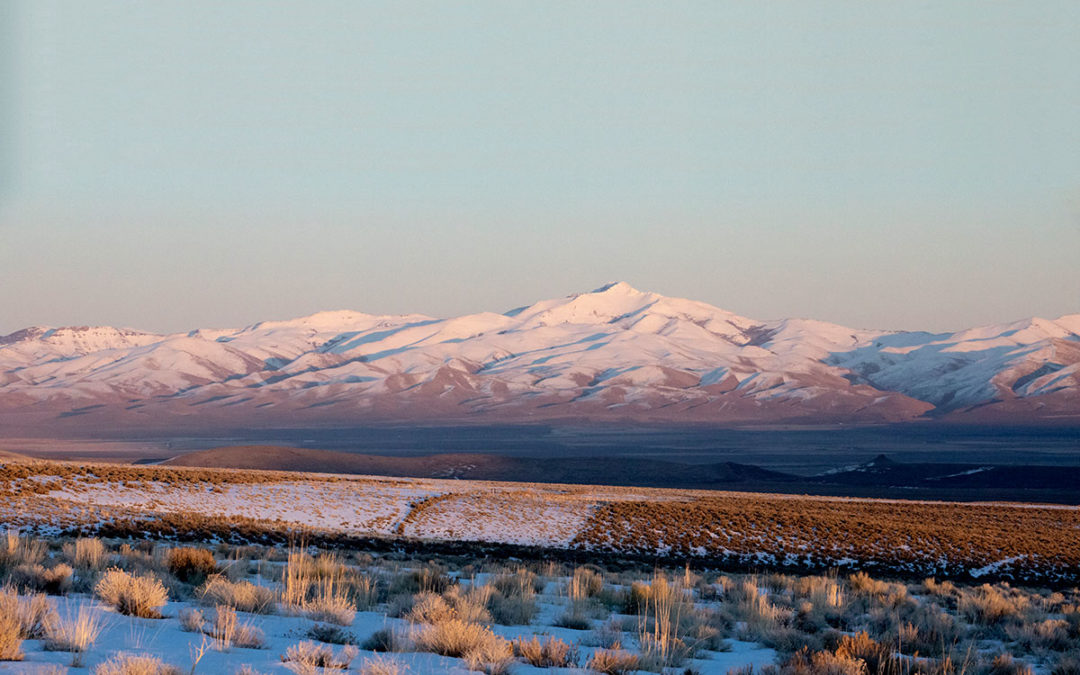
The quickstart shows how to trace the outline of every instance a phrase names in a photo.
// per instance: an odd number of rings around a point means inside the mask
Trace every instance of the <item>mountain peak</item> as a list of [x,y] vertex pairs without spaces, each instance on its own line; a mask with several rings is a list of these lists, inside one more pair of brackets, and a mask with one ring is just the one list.
[[604,293],[629,295],[634,294],[644,294],[643,292],[636,289],[626,282],[620,281],[612,281],[590,292],[593,294],[606,294]]

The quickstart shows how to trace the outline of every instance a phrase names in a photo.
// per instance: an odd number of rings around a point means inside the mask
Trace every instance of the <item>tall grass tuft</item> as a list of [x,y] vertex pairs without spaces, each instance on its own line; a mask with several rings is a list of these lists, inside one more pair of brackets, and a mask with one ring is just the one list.
[[75,612],[68,606],[66,616],[62,618],[58,615],[53,615],[44,625],[44,649],[51,651],[64,651],[73,653],[71,667],[82,667],[82,658],[87,651],[96,641],[104,627],[102,618],[84,604],[80,604]]
[[104,568],[106,561],[106,551],[104,543],[98,538],[80,538],[64,544],[62,549],[65,556],[74,568],[81,571],[100,571]]

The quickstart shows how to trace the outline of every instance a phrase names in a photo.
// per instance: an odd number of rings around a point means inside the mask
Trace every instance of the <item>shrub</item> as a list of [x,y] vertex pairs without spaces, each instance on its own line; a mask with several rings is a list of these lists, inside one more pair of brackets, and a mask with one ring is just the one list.
[[518,568],[513,574],[499,574],[492,579],[491,584],[496,591],[506,597],[531,597],[542,590],[543,582],[537,578],[535,573],[525,568]]
[[444,593],[453,583],[447,574],[438,568],[431,565],[395,576],[391,582],[389,591],[391,595],[406,593],[411,595],[422,592],[429,592],[439,594]]
[[333,623],[344,626],[351,625],[355,617],[355,605],[346,597],[329,593],[319,595],[307,602],[304,608],[307,617],[315,621]]
[[404,672],[401,665],[395,661],[381,657],[374,657],[363,660],[359,669],[360,675],[400,675]]
[[183,608],[178,615],[178,619],[182,630],[189,632],[202,632],[205,622],[205,618],[201,610],[190,608]]
[[362,647],[364,650],[377,652],[396,652],[407,651],[412,647],[411,642],[406,635],[391,628],[384,628],[376,631],[363,643]]
[[226,605],[240,611],[259,614],[268,614],[273,612],[275,608],[275,593],[272,589],[257,585],[247,581],[233,582],[219,575],[215,575],[207,579],[206,583],[197,590],[196,594],[200,601],[209,605]]
[[412,607],[404,617],[409,621],[415,623],[422,623],[433,624],[448,620],[456,616],[456,612],[442,596],[427,592],[422,592],[414,597]]
[[839,655],[830,651],[820,651],[811,653],[808,648],[804,647],[792,655],[780,665],[778,669],[779,675],[868,675],[867,667],[864,661],[846,656]]
[[182,582],[194,585],[202,584],[209,577],[218,572],[218,565],[212,553],[206,549],[190,547],[170,548],[166,555],[166,566],[170,573]]
[[180,669],[174,666],[166,664],[159,659],[149,655],[141,655],[127,654],[114,657],[96,667],[92,675],[182,675]]
[[1030,602],[1026,597],[1017,595],[1010,596],[997,587],[988,584],[984,584],[976,589],[964,591],[958,602],[958,611],[970,621],[992,627],[1007,618],[1018,616],[1029,607]]
[[571,607],[569,608],[556,620],[555,625],[561,627],[576,630],[589,630],[592,625],[590,618],[586,614],[580,603],[572,603]]
[[336,656],[330,646],[306,641],[302,641],[296,645],[290,646],[283,657],[286,667],[297,673],[315,672],[314,668],[321,668],[333,670],[347,670],[351,662],[358,654],[357,648],[350,645],[344,647]]
[[893,652],[891,648],[874,640],[864,631],[853,635],[842,635],[834,654],[840,659],[857,660],[864,662],[868,671],[874,674],[899,673],[901,669],[893,657]]
[[110,605],[122,614],[146,618],[161,618],[160,608],[166,604],[168,597],[167,591],[157,578],[145,576],[134,576],[117,568],[107,570],[95,587],[95,593],[104,602]]
[[4,607],[0,607],[0,661],[18,661],[23,659],[24,655],[21,649],[23,641],[22,627],[17,615],[4,611]]
[[483,640],[465,653],[463,658],[469,670],[481,671],[488,675],[506,675],[510,670],[510,666],[514,662],[512,649],[510,645],[505,639],[499,638],[491,640]]
[[1005,627],[1006,635],[1025,651],[1061,651],[1073,644],[1068,633],[1068,625],[1066,621],[1061,619],[1050,619],[1039,622],[1026,622]]
[[1050,671],[1051,675],[1080,675],[1080,652],[1073,652],[1075,653],[1065,654],[1058,658]]
[[607,675],[627,675],[638,668],[640,664],[640,658],[635,654],[618,648],[612,649],[598,649],[589,660],[586,667],[590,670]]
[[93,612],[88,606],[81,603],[73,616],[69,608],[65,619],[55,615],[46,622],[44,633],[44,649],[52,651],[64,651],[73,653],[72,666],[81,667],[81,657],[97,639],[103,629],[102,618]]
[[490,622],[492,618],[487,608],[496,592],[492,586],[488,585],[477,586],[473,585],[466,588],[459,585],[449,588],[443,595],[444,599],[448,602],[453,609],[456,617],[467,622]]
[[73,569],[66,564],[60,563],[49,569],[40,564],[21,564],[12,569],[9,574],[9,583],[16,588],[26,591],[37,591],[55,595],[67,594],[71,589],[73,582]]
[[462,657],[471,652],[478,652],[486,654],[495,654],[504,648],[509,649],[507,641],[496,635],[488,628],[479,624],[466,622],[456,618],[452,618],[436,624],[421,626],[414,633],[414,640],[420,651],[428,651],[445,656]]
[[532,622],[537,612],[537,605],[531,594],[518,594],[506,596],[501,593],[495,593],[489,598],[487,607],[493,622],[504,625],[527,625]]
[[989,675],[1032,675],[1033,672],[1031,667],[1021,662],[1016,662],[1010,654],[998,654],[992,660],[989,671]]
[[315,623],[306,631],[306,636],[316,641],[325,643],[336,644],[358,644],[356,636],[352,633],[336,625],[320,623]]
[[520,637],[512,642],[514,654],[522,658],[531,665],[538,667],[572,667],[577,660],[575,651],[571,645],[555,637],[550,637],[542,643],[535,635],[529,640]]

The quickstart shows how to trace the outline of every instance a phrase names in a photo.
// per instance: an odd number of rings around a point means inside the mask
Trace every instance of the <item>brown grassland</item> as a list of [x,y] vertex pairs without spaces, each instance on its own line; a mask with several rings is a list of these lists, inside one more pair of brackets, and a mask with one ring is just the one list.
[[[301,538],[327,546],[454,553],[466,551],[575,560],[687,562],[719,569],[821,571],[837,567],[919,578],[930,575],[959,579],[998,579],[1066,585],[1076,583],[1080,569],[1080,509],[1056,506],[918,502],[656,489],[545,485],[402,479],[372,479],[262,471],[8,461],[0,465],[0,514],[9,525],[71,534],[242,543],[284,543]],[[270,517],[253,507],[240,514],[189,511],[168,503],[171,489],[197,494],[221,493],[227,488],[252,488],[298,482],[322,489],[339,485],[363,491],[366,486],[422,487],[429,492],[394,504],[403,517],[382,519],[369,531]],[[467,504],[470,516],[487,507],[487,517],[496,524],[528,500],[563,503],[579,517],[568,540],[540,537],[527,543],[502,539],[500,532],[475,534],[466,527],[459,538],[426,534]],[[76,494],[56,497],[54,490],[72,488],[105,487],[110,494],[155,488],[153,498],[101,505]]]

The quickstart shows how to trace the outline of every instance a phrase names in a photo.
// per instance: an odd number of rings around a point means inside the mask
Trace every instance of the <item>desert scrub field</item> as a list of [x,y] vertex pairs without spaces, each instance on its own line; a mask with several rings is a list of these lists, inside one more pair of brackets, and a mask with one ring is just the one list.
[[167,542],[27,537],[10,530],[0,541],[0,672],[135,675],[150,673],[300,674],[335,673],[617,673],[653,672],[752,675],[1074,675],[1080,665],[1080,590],[963,583],[936,580],[898,581],[858,573],[817,575],[731,574],[692,567],[603,566],[497,560],[466,556],[426,556],[283,546],[180,546]]
[[595,486],[366,477],[233,470],[9,461],[0,464],[0,523],[42,534],[130,536],[239,543],[287,543],[302,536],[310,542],[354,548],[452,551],[477,549],[522,557],[552,556],[590,560],[624,558],[668,563],[681,560],[739,571],[823,571],[835,568],[889,574],[1068,585],[1076,583],[1080,566],[1080,508],[1023,504],[967,504]]

